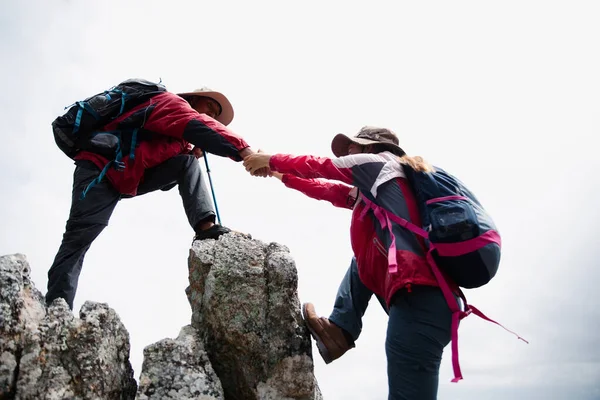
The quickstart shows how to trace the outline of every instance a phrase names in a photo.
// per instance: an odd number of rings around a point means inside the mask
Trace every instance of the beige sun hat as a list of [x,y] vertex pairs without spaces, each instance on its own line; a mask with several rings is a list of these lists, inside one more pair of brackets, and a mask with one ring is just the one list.
[[219,92],[214,91],[207,87],[202,87],[191,92],[181,93],[177,95],[186,99],[196,96],[201,97],[206,97],[210,98],[214,100],[219,104],[221,108],[221,112],[215,119],[224,125],[228,125],[233,119],[234,115],[234,111],[232,106],[226,96]]
[[331,146],[333,154],[337,157],[348,155],[348,148],[351,143],[353,143],[364,146],[372,144],[379,144],[384,146],[389,151],[399,156],[406,154],[404,150],[399,145],[399,140],[395,133],[388,129],[370,126],[364,126],[354,137],[350,137],[344,134],[338,134],[333,138]]

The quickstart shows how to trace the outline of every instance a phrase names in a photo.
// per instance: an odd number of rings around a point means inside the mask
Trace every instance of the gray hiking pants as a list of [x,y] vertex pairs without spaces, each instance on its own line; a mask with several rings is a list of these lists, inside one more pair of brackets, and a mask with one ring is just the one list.
[[[439,288],[415,285],[409,293],[406,289],[398,290],[393,296],[389,310],[381,296],[376,296],[389,317],[385,347],[386,351],[389,393],[388,400],[435,400],[437,396],[440,365],[444,347],[451,341],[451,312],[442,293]],[[362,319],[373,293],[360,281],[356,260],[353,258],[350,266],[341,283],[337,293],[333,312],[328,319],[347,332],[354,340],[358,339],[362,329]]]
[[[78,281],[85,255],[92,243],[107,225],[114,208],[122,197],[105,178],[91,189],[84,199],[80,199],[81,193],[93,179],[97,178],[100,171],[90,162],[78,162],[73,179],[72,202],[70,212],[62,242],[54,261],[48,273],[48,290],[45,303],[49,304],[56,298],[64,298],[72,310]],[[215,214],[199,163],[193,155],[182,154],[174,157],[155,167],[146,170],[143,181],[138,188],[138,196],[157,190],[168,190],[178,185],[185,212],[192,229],[200,222],[206,220],[214,220]]]

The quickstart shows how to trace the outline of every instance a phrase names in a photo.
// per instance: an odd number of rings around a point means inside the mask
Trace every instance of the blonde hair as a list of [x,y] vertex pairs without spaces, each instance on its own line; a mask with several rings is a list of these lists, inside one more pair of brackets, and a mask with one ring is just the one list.
[[367,149],[367,151],[373,153],[377,153],[385,151],[390,151],[398,156],[398,161],[402,164],[407,165],[417,172],[423,172],[430,173],[435,171],[434,167],[424,159],[419,156],[410,156],[405,153],[401,149],[391,148],[385,143],[377,143],[369,145],[362,147]]
[[434,172],[434,167],[420,156],[409,156],[405,154],[398,159],[401,164],[407,165],[417,172],[428,172],[426,173]]

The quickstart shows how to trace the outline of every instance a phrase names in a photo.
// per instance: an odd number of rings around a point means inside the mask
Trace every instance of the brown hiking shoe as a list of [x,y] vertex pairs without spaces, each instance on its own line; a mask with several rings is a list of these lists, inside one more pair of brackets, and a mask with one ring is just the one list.
[[312,303],[304,303],[302,307],[302,315],[311,334],[316,341],[319,352],[326,364],[328,364],[340,357],[347,351],[355,345],[349,345],[342,329],[324,317],[318,317]]

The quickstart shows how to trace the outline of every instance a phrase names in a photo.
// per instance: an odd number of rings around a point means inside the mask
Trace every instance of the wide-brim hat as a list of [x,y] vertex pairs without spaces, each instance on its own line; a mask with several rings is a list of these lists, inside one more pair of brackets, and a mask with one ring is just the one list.
[[384,128],[365,126],[353,137],[350,137],[342,133],[338,134],[333,138],[331,146],[333,154],[337,157],[341,157],[349,154],[348,150],[349,144],[354,143],[363,146],[374,144],[382,145],[387,150],[401,157],[407,153],[399,146],[399,140],[395,133],[388,129]]
[[234,111],[232,106],[230,102],[225,95],[219,92],[211,90],[211,88],[203,87],[191,92],[182,93],[178,93],[179,96],[188,99],[191,97],[206,97],[210,98],[214,100],[219,104],[221,108],[221,112],[215,119],[224,125],[228,125],[233,120],[234,116]]

